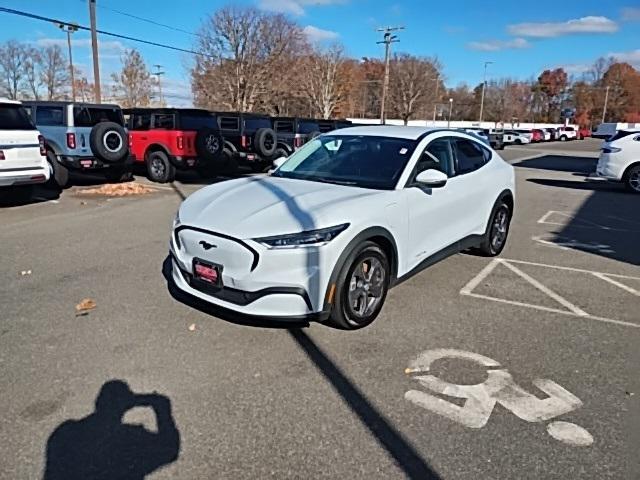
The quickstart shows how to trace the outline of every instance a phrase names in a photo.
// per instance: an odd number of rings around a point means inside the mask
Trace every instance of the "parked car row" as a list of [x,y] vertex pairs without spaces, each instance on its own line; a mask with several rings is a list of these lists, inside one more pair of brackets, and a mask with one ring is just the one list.
[[579,129],[579,130],[572,126],[566,126],[562,127],[551,127],[527,129],[523,128],[504,130],[504,143],[520,145],[531,143],[555,141],[567,141],[586,138],[585,137],[590,135],[587,130]]
[[[145,168],[149,179],[156,182],[171,182],[175,177],[177,170],[192,169],[207,177],[223,173],[234,173],[242,164],[256,171],[265,171],[276,158],[285,157],[319,134],[351,125],[348,120],[323,120],[288,117],[272,117],[265,115],[234,112],[212,112],[200,109],[182,108],[147,108],[121,109],[118,105],[44,101],[19,102],[0,99],[0,161],[0,187],[48,182],[61,189],[68,184],[70,172],[104,174],[109,181],[121,181],[131,177],[132,167],[137,164]],[[38,145],[37,151],[27,152],[33,145]]]

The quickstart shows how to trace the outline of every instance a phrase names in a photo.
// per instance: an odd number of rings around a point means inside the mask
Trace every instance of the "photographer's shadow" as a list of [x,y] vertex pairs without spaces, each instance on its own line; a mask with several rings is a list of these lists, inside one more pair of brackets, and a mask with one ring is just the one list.
[[[95,412],[79,420],[68,420],[58,426],[48,439],[44,480],[115,479],[124,479],[128,480],[141,479],[163,466],[172,463],[178,458],[180,447],[180,435],[171,414],[171,404],[169,398],[158,394],[134,394],[125,382],[118,380],[111,380],[103,385],[95,401]],[[144,426],[122,423],[125,413],[135,407],[150,407],[156,414],[157,432],[148,431]]]

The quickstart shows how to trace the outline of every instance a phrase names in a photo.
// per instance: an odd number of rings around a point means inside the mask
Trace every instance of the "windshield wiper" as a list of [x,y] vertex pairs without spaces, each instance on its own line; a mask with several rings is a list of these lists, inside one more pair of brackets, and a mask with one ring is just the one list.
[[320,182],[327,183],[342,185],[349,186],[357,185],[357,182],[353,181],[342,180],[325,178],[323,177],[311,177],[308,179],[312,179]]

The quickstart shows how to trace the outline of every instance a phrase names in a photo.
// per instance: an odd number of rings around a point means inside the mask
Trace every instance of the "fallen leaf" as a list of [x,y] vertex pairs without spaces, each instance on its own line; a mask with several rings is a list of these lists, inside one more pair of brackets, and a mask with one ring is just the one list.
[[87,313],[92,310],[96,308],[97,304],[94,300],[89,298],[85,298],[79,303],[75,306],[76,311],[78,315],[86,314]]
[[30,270],[23,270],[22,272],[21,270],[21,275],[23,276],[27,275],[31,275],[32,271]]
[[188,327],[189,331],[195,331],[196,327],[196,325],[194,324],[192,324]]
[[92,195],[112,197],[122,197],[127,196],[142,195],[156,192],[157,190],[154,188],[133,181],[129,182],[116,184],[107,184],[94,188],[86,188],[78,191],[78,195]]

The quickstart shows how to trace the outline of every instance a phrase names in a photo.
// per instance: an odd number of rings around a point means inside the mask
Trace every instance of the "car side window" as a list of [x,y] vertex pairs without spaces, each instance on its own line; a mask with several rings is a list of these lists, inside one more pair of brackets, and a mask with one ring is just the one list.
[[413,184],[417,175],[425,170],[432,169],[438,170],[450,176],[453,174],[453,157],[449,138],[438,138],[429,143],[418,160],[410,178],[408,184],[411,185]]
[[154,128],[163,129],[174,129],[174,116],[170,114],[158,114],[154,116]]
[[454,143],[455,144],[456,160],[456,174],[461,175],[475,171],[485,165],[490,158],[484,150],[487,150],[490,155],[491,152],[484,148],[475,142],[467,139],[457,138]]
[[219,117],[219,121],[220,129],[225,130],[238,130],[239,128],[239,119],[236,117]]
[[131,129],[140,131],[141,130],[149,130],[151,123],[151,114],[138,114],[132,115],[131,122]]
[[38,106],[36,109],[36,124],[46,126],[59,126],[63,125],[63,107],[43,106]]

